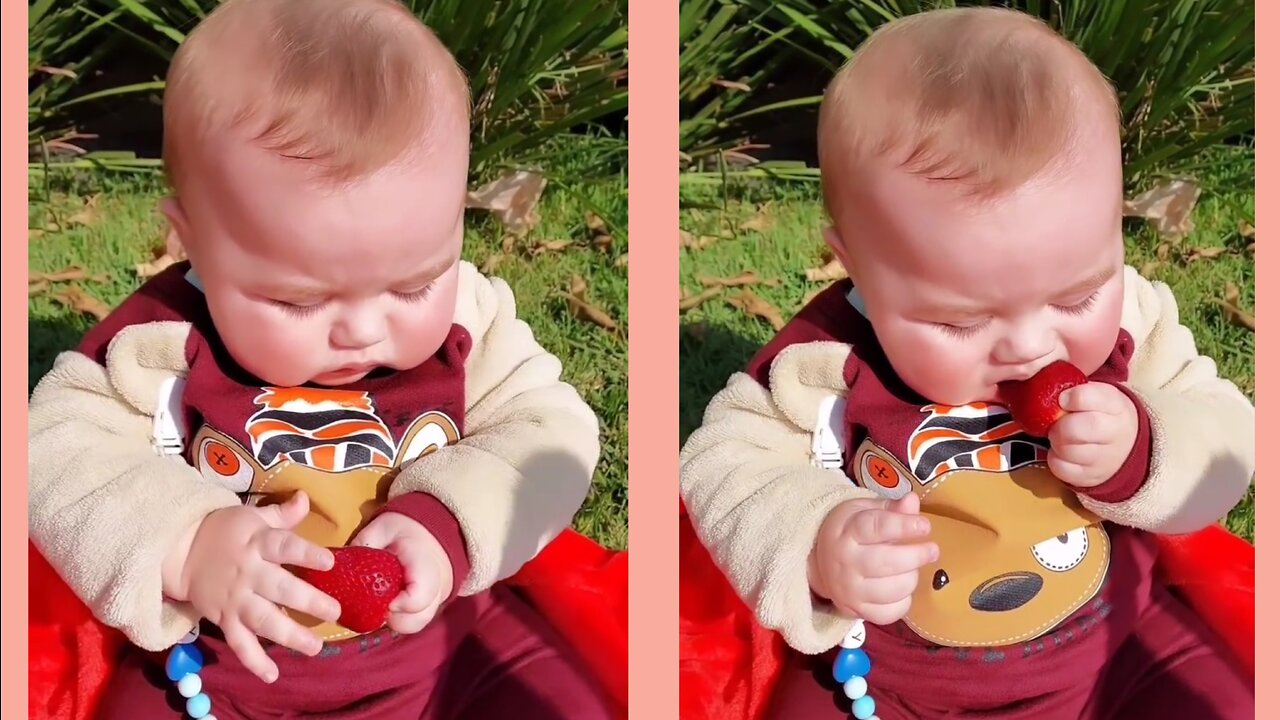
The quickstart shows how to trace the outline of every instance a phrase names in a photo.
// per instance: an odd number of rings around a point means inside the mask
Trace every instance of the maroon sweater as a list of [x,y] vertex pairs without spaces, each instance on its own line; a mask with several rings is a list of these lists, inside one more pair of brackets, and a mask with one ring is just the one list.
[[[1100,672],[1130,631],[1142,610],[1150,603],[1155,556],[1154,538],[1145,532],[1108,523],[1103,525],[1112,542],[1112,556],[1106,580],[1096,597],[1048,633],[1019,645],[983,648],[947,648],[925,641],[902,622],[887,627],[868,625],[866,648],[874,663],[873,687],[918,698],[943,698],[967,708],[998,707],[1082,686],[1082,680]],[[940,455],[909,451],[908,441],[921,427],[929,401],[908,388],[893,371],[868,320],[849,303],[847,296],[853,285],[846,279],[822,292],[761,350],[748,366],[749,375],[766,387],[772,361],[786,346],[817,341],[838,341],[853,348],[843,374],[849,390],[844,425],[847,474],[853,475],[853,452],[867,438],[894,455],[917,476],[926,476],[943,456],[954,457],[955,445]],[[1147,479],[1151,454],[1150,419],[1138,401],[1139,429],[1132,454],[1112,479],[1084,493],[1103,502],[1120,502],[1133,496]],[[1136,400],[1136,396],[1119,384],[1127,379],[1127,366],[1134,349],[1133,339],[1122,329],[1109,359],[1089,380],[1115,384]],[[1025,436],[1026,452],[1032,452],[1039,441]]]
[[[141,287],[84,337],[77,350],[104,365],[110,342],[126,327],[157,321],[185,322],[191,325],[185,351],[189,372],[181,399],[188,444],[202,426],[217,431],[251,453],[264,468],[281,458],[329,470],[344,470],[365,465],[388,465],[396,456],[407,430],[423,413],[434,411],[450,418],[460,435],[464,430],[464,363],[472,343],[469,334],[456,324],[437,353],[418,367],[403,372],[376,372],[345,388],[292,391],[293,403],[283,404],[284,393],[247,373],[236,364],[217,335],[202,292],[187,280],[188,262],[173,265]],[[437,498],[421,493],[409,493],[389,501],[380,512],[394,511],[416,519],[439,540],[450,560],[453,571],[452,599],[471,568],[459,522]],[[188,447],[185,454],[194,467],[202,467],[195,448]]]

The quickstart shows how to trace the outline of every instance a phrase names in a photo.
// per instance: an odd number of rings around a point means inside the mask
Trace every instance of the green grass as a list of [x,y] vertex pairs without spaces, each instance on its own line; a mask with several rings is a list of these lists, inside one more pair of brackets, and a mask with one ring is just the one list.
[[[698,278],[735,276],[749,270],[778,284],[753,286],[751,290],[778,308],[785,319],[795,314],[810,294],[826,285],[805,280],[804,269],[820,266],[823,246],[820,232],[826,220],[815,183],[740,182],[725,189],[705,184],[687,184],[682,191],[681,228],[695,236],[723,236],[704,248],[682,250],[680,277],[682,288],[692,296],[706,287]],[[1194,215],[1196,228],[1169,256],[1175,259],[1152,274],[1153,278],[1169,284],[1180,306],[1181,320],[1195,336],[1199,350],[1218,362],[1220,375],[1234,381],[1253,399],[1254,333],[1228,323],[1217,303],[1229,281],[1241,290],[1241,306],[1252,313],[1255,281],[1253,258],[1239,232],[1239,223],[1254,220],[1253,163],[1251,155],[1240,153],[1221,157],[1202,167],[1198,178],[1204,189]],[[765,321],[746,315],[725,301],[734,294],[731,290],[682,314],[680,345],[680,420],[681,442],[700,424],[704,406],[733,372],[740,369],[775,332]],[[1147,224],[1134,221],[1125,225],[1129,262],[1139,268],[1155,258],[1161,241]],[[1252,541],[1254,524],[1253,488],[1227,520],[1228,528]],[[1180,261],[1184,249],[1225,247],[1230,251],[1211,260]],[[769,221],[763,230],[741,228],[762,215]]]
[[[521,318],[530,324],[540,343],[565,363],[564,379],[576,387],[601,419],[603,452],[589,497],[575,520],[575,528],[611,548],[627,547],[627,350],[625,334],[611,333],[575,318],[557,291],[567,290],[572,274],[579,274],[589,283],[588,299],[611,315],[625,331],[627,319],[627,270],[614,265],[626,251],[626,176],[620,172],[603,181],[588,183],[550,183],[539,209],[541,221],[493,273],[511,283]],[[150,249],[163,241],[165,227],[155,207],[164,190],[155,178],[123,178],[117,175],[87,174],[71,180],[52,180],[47,188],[41,175],[32,175],[29,185],[29,227],[45,231],[32,237],[29,246],[29,269],[33,272],[52,272],[79,265],[101,279],[79,283],[85,291],[113,306],[138,287],[134,264],[150,258]],[[43,295],[29,299],[29,389],[48,370],[57,352],[72,347],[94,319],[68,310]],[[496,220],[473,212],[467,231],[463,256],[479,265],[501,249],[504,234]],[[615,244],[607,253],[593,248],[584,220],[590,211],[608,220]],[[521,243],[563,239],[577,242],[565,251],[528,257],[520,253]],[[596,162],[596,157],[571,158],[556,168],[555,177],[575,177],[575,163]],[[98,195],[94,220],[86,225],[73,220],[93,195]]]

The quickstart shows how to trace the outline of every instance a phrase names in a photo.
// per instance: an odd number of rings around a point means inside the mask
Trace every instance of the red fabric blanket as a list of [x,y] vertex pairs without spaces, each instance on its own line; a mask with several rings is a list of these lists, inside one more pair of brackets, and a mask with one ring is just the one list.
[[[760,716],[778,674],[790,653],[778,634],[761,628],[720,572],[692,530],[682,504],[680,531],[680,704],[682,720],[754,720]],[[1254,546],[1216,525],[1193,535],[1161,538],[1160,577],[1173,588],[1220,634],[1252,676],[1254,669]]]
[[[554,624],[595,671],[618,718],[626,718],[627,553],[611,551],[572,531],[566,531],[509,582],[520,589]],[[98,623],[34,547],[29,544],[29,717],[38,720],[89,720],[125,644],[123,635]]]

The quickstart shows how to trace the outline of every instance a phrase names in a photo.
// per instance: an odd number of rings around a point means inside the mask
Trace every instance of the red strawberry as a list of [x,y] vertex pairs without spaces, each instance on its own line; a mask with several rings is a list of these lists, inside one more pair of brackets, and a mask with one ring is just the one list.
[[405,588],[404,568],[394,554],[384,550],[358,546],[331,548],[334,556],[334,567],[328,571],[319,571],[303,568],[298,569],[300,577],[339,602],[341,609],[339,624],[350,630],[361,633],[377,630],[385,624],[389,615],[389,605]]
[[1050,427],[1059,419],[1066,414],[1059,405],[1059,395],[1069,388],[1088,382],[1086,376],[1076,367],[1065,361],[1055,361],[1042,369],[1030,379],[1023,381],[1010,381],[999,384],[1000,399],[1009,409],[1013,417],[1029,434],[1039,437],[1047,437]]

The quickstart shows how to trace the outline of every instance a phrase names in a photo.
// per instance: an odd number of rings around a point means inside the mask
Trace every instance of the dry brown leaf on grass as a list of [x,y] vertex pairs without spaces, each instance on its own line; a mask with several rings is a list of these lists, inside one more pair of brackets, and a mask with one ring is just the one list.
[[175,263],[184,261],[187,257],[176,232],[171,229],[167,235],[164,245],[153,250],[153,258],[150,262],[135,264],[135,272],[140,279],[146,279],[156,275]]
[[1255,331],[1255,319],[1253,314],[1241,308],[1239,304],[1241,294],[1239,289],[1233,282],[1226,285],[1223,299],[1218,302],[1226,314],[1229,321],[1233,324],[1251,331]]
[[535,257],[544,253],[553,252],[561,252],[572,246],[574,242],[567,240],[541,240],[529,247],[528,251],[530,255]]
[[[48,283],[66,282],[78,280],[84,280],[89,277],[86,270],[78,266],[73,266],[59,271],[47,273],[31,273],[28,278],[29,284],[41,283],[50,284]],[[93,279],[96,281],[105,282],[107,278],[103,275]]]
[[48,291],[51,286],[49,282],[41,280],[33,283],[29,283],[29,297],[31,297],[42,294]]
[[822,267],[806,269],[805,274],[806,279],[811,282],[824,282],[842,280],[848,276],[843,265],[838,259],[831,259],[825,263]]
[[97,221],[99,213],[98,208],[98,203],[100,198],[100,194],[95,194],[86,200],[84,206],[74,214],[67,218],[67,225],[81,225],[88,226],[93,224]]
[[737,227],[739,232],[761,232],[772,226],[773,222],[769,214],[769,207],[767,203],[759,208],[757,214]]
[[1167,263],[1163,261],[1156,260],[1154,261],[1149,261],[1142,266],[1139,271],[1140,275],[1148,280],[1153,279],[1158,270],[1165,266]]
[[1124,216],[1144,218],[1152,223],[1160,235],[1176,242],[1189,234],[1194,227],[1192,213],[1200,194],[1200,187],[1194,181],[1183,179],[1176,179],[1163,182],[1133,198],[1124,202]]
[[719,295],[724,291],[724,287],[720,286],[715,286],[707,289],[697,294],[683,297],[680,302],[680,310],[684,311],[692,309],[713,298]]
[[93,316],[100,321],[106,318],[110,312],[110,308],[101,300],[87,293],[76,285],[50,295],[52,299],[75,311]]
[[729,89],[738,90],[744,92],[751,92],[751,87],[745,83],[736,81],[721,79],[712,80],[712,84]]
[[603,310],[590,304],[586,299],[587,285],[585,280],[579,275],[574,275],[571,281],[569,292],[563,292],[557,293],[568,301],[575,316],[579,319],[591,322],[609,331],[614,331],[618,329],[616,322]]
[[1249,222],[1245,221],[1241,221],[1238,226],[1238,232],[1243,238],[1250,239],[1254,238],[1255,232],[1254,226]]
[[784,327],[785,321],[777,308],[765,300],[749,290],[743,290],[727,300],[731,305],[746,313],[760,318],[766,321],[777,331]]
[[628,267],[629,259],[629,253],[623,253],[614,263],[614,268],[624,269]]
[[690,232],[680,229],[681,246],[688,249],[695,250],[702,250],[719,240],[719,236],[707,235],[702,235],[696,236]]
[[1216,258],[1228,252],[1228,249],[1224,247],[1209,247],[1207,248],[1192,248],[1184,257],[1185,261],[1189,263],[1201,260],[1208,260]]
[[507,172],[493,181],[467,194],[466,203],[468,208],[485,210],[495,215],[509,232],[518,235],[526,232],[537,223],[538,217],[536,209],[547,183],[545,178],[539,173],[521,170]]
[[1161,262],[1167,262],[1170,257],[1172,249],[1172,245],[1167,242],[1158,245],[1156,252],[1157,260]]
[[484,275],[489,275],[493,273],[507,256],[502,253],[491,253],[479,268],[479,272]]
[[722,277],[702,276],[698,278],[698,282],[705,286],[736,287],[760,284],[771,286],[776,286],[781,283],[778,279],[762,279],[753,271],[747,271],[733,277]]
[[603,234],[607,232],[607,225],[603,219],[597,214],[593,212],[587,212],[585,220],[586,227],[594,235],[599,234]]

